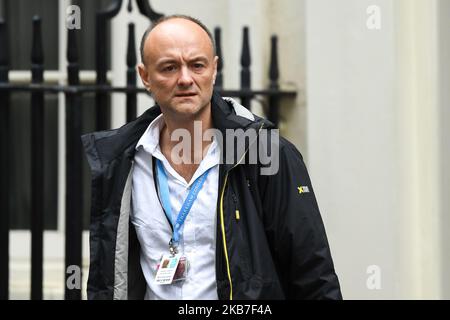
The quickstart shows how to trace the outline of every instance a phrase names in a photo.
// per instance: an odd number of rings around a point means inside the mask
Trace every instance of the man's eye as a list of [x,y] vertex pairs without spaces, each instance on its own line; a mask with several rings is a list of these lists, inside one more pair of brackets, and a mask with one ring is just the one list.
[[171,65],[169,66],[165,66],[163,69],[164,72],[171,72],[175,70],[176,69],[175,66]]
[[193,65],[194,69],[198,69],[196,70],[204,68],[204,64],[200,63],[196,63],[194,64]]

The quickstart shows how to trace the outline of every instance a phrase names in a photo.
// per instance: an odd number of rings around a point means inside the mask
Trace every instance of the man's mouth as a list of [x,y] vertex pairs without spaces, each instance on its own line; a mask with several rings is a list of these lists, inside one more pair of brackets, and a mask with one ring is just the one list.
[[174,96],[178,97],[191,97],[197,95],[195,92],[187,92],[185,93],[179,93]]

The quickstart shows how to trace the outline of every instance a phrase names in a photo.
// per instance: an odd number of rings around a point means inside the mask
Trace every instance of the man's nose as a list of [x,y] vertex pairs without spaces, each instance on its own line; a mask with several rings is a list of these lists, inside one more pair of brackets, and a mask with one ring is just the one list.
[[186,66],[182,66],[180,71],[180,75],[178,81],[178,85],[184,87],[192,85],[193,81],[189,68]]

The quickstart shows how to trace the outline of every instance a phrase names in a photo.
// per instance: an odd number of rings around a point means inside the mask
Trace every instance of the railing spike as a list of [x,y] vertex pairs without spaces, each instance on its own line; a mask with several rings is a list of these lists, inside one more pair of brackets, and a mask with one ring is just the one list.
[[[135,27],[133,23],[128,24],[128,35],[127,58],[127,86],[136,86],[136,66],[137,60],[136,56],[135,35]],[[137,107],[136,109],[137,102],[136,97],[136,93],[132,92],[127,93],[126,106],[127,123],[133,120],[136,118]]]
[[[45,126],[44,121],[44,92],[32,92],[31,97],[31,181],[31,262],[31,299],[40,301],[43,297],[43,241],[44,197],[44,143],[44,130]],[[43,66],[44,56],[42,46],[41,19],[37,16],[33,16],[33,28],[31,62],[32,84],[41,84],[43,81]]]
[[38,16],[34,16],[32,20],[33,22],[33,29],[32,43],[31,60],[33,64],[42,64],[44,60],[43,55],[42,41],[41,26],[41,18]]
[[[249,38],[249,30],[246,25],[243,29],[243,40],[241,58],[241,89],[251,89],[251,73],[250,69],[251,61],[250,49]],[[241,99],[242,105],[249,109],[250,109],[251,97],[246,97]]]
[[269,71],[270,87],[273,88],[278,88],[279,71],[278,62],[278,55],[277,40],[278,42],[277,36],[273,35],[271,38],[271,47],[270,66]]
[[223,87],[223,59],[221,47],[221,28],[217,26],[214,30],[214,35],[216,51],[216,54],[218,57],[217,72],[215,86],[219,89]]
[[[65,279],[66,283],[71,275],[66,272],[69,266],[81,266],[82,260],[82,206],[83,202],[82,183],[82,151],[80,138],[81,134],[82,105],[81,96],[77,93],[66,93],[66,154],[66,205],[65,230],[66,234],[65,251]],[[78,48],[76,34],[76,29],[68,30],[67,45],[67,58],[68,62],[67,69],[69,85],[79,85],[79,61]],[[65,299],[72,300],[81,300],[81,288],[69,288],[66,284],[65,288]]]

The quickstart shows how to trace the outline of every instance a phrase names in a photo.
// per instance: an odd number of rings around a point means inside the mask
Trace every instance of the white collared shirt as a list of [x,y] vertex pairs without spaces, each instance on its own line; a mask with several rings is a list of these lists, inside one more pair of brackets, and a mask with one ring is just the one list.
[[[161,151],[159,145],[160,132],[164,125],[162,113],[149,126],[137,144],[132,179],[132,208],[131,221],[136,228],[137,236],[141,246],[140,262],[147,285],[145,299],[157,300],[162,299],[174,300],[191,299],[218,299],[217,293],[215,260],[216,252],[216,211],[218,192],[218,185],[220,153],[216,140],[212,142],[205,157],[200,164],[189,184],[173,169]],[[168,285],[160,285],[155,283],[156,268],[160,261],[163,254],[168,254],[168,244],[172,234],[170,225],[165,215],[155,189],[152,166],[152,155],[161,161],[167,173],[169,191],[172,210],[172,220],[175,221],[184,201],[189,193],[192,183],[206,171],[211,169],[189,213],[181,230],[180,252],[184,254],[189,262],[189,270],[187,280]]]

